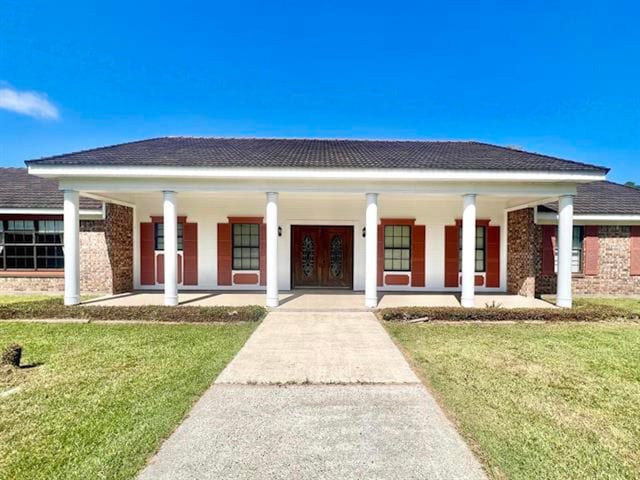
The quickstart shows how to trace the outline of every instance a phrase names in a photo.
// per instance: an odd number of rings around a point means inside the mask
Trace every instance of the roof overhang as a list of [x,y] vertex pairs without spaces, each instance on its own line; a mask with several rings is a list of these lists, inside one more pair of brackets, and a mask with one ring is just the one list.
[[[0,209],[0,215],[35,215],[33,216],[63,215],[63,208],[17,208],[5,207]],[[99,209],[79,209],[80,220],[104,220],[104,204],[103,207]]]
[[[635,215],[633,214],[574,214],[573,219],[575,224],[592,225],[635,225],[640,224],[640,214]],[[537,223],[542,225],[547,224],[558,224],[558,214],[555,212],[537,212]]]
[[585,183],[607,179],[604,171],[583,171],[569,172],[547,171],[485,170],[435,170],[413,169],[320,169],[306,168],[286,169],[264,168],[212,168],[188,167],[115,166],[90,166],[44,165],[28,163],[28,173],[47,178],[130,178],[185,179],[275,179],[281,180],[298,179],[330,180],[334,179],[360,181],[378,180],[383,181],[414,181],[419,180],[437,182],[473,181],[479,182],[560,182]]

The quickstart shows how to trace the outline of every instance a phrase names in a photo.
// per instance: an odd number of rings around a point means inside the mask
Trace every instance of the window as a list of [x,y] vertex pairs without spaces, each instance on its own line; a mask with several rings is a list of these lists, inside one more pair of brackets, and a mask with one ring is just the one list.
[[411,245],[411,227],[406,225],[385,225],[384,230],[384,271],[410,271]]
[[[475,272],[486,272],[486,226],[476,226],[475,260]],[[462,271],[462,226],[459,232],[459,271]]]
[[0,220],[0,269],[21,269],[25,270],[48,269],[64,269],[63,238],[63,220]]
[[[164,251],[164,224],[160,223],[155,223],[155,250],[160,251]],[[178,234],[177,243],[177,250],[182,252],[183,248],[183,229],[184,225],[182,223],[178,223],[177,228],[177,236]]]
[[259,270],[260,266],[260,224],[233,224],[233,242],[233,270]]
[[[584,230],[583,226],[573,226],[572,247],[571,273],[582,273],[583,257],[583,250]],[[555,271],[557,274],[557,266],[558,258],[556,249],[554,253],[555,257],[554,264]]]

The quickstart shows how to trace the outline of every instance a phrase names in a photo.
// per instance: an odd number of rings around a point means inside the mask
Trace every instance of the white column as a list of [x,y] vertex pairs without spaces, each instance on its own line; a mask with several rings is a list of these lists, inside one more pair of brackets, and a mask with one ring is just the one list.
[[461,303],[462,307],[474,307],[475,285],[475,254],[476,232],[476,194],[466,194],[464,197],[462,223],[462,280]]
[[366,205],[365,224],[366,228],[365,247],[365,306],[369,308],[376,308],[378,303],[377,286],[377,259],[378,227],[378,193],[366,193]]
[[572,257],[573,229],[573,195],[564,195],[559,198],[559,220],[558,224],[557,255],[558,260],[557,265],[557,294],[556,305],[560,307],[571,308],[572,304],[572,273],[571,269]]
[[71,190],[64,190],[64,205],[63,209],[64,217],[64,282],[65,289],[64,300],[64,305],[76,305],[80,303],[80,282],[79,259],[79,192]]
[[174,306],[178,305],[177,273],[177,216],[176,193],[173,191],[164,191],[163,209],[164,235],[164,303],[167,306]]
[[278,271],[278,193],[274,192],[267,192],[266,197],[266,245],[267,249],[266,260],[266,303],[267,307],[275,308],[279,306]]

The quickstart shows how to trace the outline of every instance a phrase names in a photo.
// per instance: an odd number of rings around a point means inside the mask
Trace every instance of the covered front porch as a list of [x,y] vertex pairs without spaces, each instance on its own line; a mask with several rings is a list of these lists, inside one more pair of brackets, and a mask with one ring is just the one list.
[[[531,298],[518,299],[519,288],[511,286],[510,262],[523,254],[510,247],[508,224],[509,213],[559,199],[559,232],[557,246],[557,306],[571,307],[572,207],[576,184],[486,180],[482,182],[387,180],[357,182],[334,178],[310,180],[240,180],[226,178],[125,179],[112,177],[96,178],[91,176],[60,179],[64,191],[65,301],[69,306],[80,303],[79,199],[82,195],[126,208],[132,212],[131,286],[129,295],[104,301],[175,306],[183,304],[260,304],[272,308],[332,308],[335,304],[342,308],[383,308],[387,306],[447,306],[480,307],[495,304],[506,306],[548,306]],[[345,293],[337,295],[299,293],[300,287],[342,289]]]
[[[295,291],[279,292],[279,310],[300,311],[356,311],[367,310],[364,306],[364,292],[337,290],[293,290]],[[229,306],[236,307],[254,305],[266,306],[266,299],[263,291],[251,291],[233,292],[222,290],[212,291],[188,291],[178,292],[178,306]],[[461,307],[460,296],[452,293],[382,292],[377,307],[382,308],[417,307]],[[473,305],[477,308],[553,308],[552,304],[536,298],[502,293],[480,293],[475,296]],[[136,291],[128,293],[97,298],[83,302],[82,305],[107,306],[143,306],[164,304],[164,293],[159,291]]]

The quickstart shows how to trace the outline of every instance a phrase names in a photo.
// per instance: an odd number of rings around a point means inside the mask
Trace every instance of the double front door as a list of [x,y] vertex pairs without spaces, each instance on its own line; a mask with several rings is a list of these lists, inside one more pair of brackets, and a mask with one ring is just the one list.
[[292,278],[293,288],[307,287],[312,288],[326,287],[331,288],[353,288],[353,226],[292,226]]

